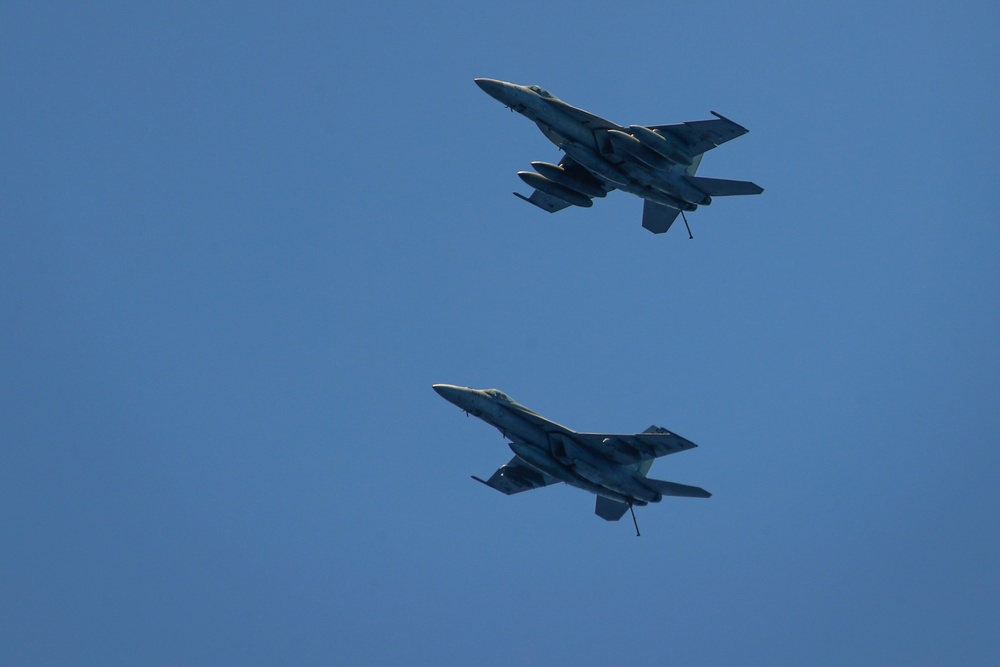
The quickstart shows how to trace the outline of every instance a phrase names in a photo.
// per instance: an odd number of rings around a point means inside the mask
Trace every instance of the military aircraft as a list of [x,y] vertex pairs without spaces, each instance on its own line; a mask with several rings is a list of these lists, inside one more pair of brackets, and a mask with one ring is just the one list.
[[511,109],[534,121],[546,137],[566,153],[559,164],[531,162],[536,171],[520,171],[517,176],[535,190],[529,198],[516,192],[516,196],[549,212],[556,212],[569,206],[592,207],[594,197],[601,198],[616,188],[644,199],[642,226],[654,233],[666,233],[680,213],[691,236],[684,212],[712,203],[712,197],[759,194],[764,190],[752,182],[699,177],[695,175],[705,152],[748,132],[745,128],[713,111],[715,119],[685,122],[679,124],[623,127],[568,104],[537,85],[526,86],[485,78],[478,78],[474,81],[487,93]]
[[466,412],[496,427],[507,440],[515,456],[500,468],[487,480],[472,476],[477,481],[509,495],[562,482],[597,495],[595,514],[608,521],[618,521],[626,511],[631,511],[637,534],[639,530],[633,507],[660,501],[664,496],[711,497],[710,493],[698,487],[648,478],[647,474],[655,458],[695,448],[694,443],[661,427],[652,426],[641,434],[580,433],[551,421],[515,401],[497,389],[480,390],[447,384],[436,384],[432,387],[437,393]]

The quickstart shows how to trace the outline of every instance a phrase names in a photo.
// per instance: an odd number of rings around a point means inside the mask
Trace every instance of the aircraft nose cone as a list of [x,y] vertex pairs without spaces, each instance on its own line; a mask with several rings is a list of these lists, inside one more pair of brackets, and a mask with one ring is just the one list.
[[503,82],[497,80],[486,78],[476,78],[475,83],[485,92],[491,96],[499,100],[501,97],[503,89]]
[[431,386],[438,394],[450,402],[456,403],[463,392],[462,388],[453,385],[445,384],[435,384]]

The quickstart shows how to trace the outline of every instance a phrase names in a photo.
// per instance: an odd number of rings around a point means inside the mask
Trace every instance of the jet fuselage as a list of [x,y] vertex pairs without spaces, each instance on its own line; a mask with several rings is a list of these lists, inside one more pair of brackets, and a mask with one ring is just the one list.
[[574,431],[541,416],[496,390],[480,390],[450,385],[438,385],[433,386],[440,395],[466,412],[494,426],[509,442],[509,446],[514,453],[530,466],[567,484],[614,500],[635,505],[661,501],[662,494],[643,483],[646,479],[636,465],[619,465],[587,447]]
[[690,211],[711,203],[711,197],[688,183],[682,177],[695,174],[699,162],[686,164],[675,162],[643,145],[626,127],[622,127],[588,112],[571,106],[537,86],[525,86],[489,79],[476,79],[477,84],[486,92],[513,110],[533,120],[547,138],[595,176],[613,184],[616,188],[663,205]]

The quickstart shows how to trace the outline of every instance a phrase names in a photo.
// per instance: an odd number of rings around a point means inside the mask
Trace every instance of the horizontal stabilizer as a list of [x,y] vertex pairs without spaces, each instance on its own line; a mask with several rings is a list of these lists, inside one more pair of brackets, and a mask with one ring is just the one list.
[[628,510],[628,504],[598,495],[597,497],[595,513],[600,517],[608,521],[618,521]]
[[687,176],[686,179],[690,184],[706,194],[714,197],[721,196],[751,195],[762,194],[763,188],[751,182],[700,177],[694,176]]
[[691,486],[667,481],[651,479],[647,479],[642,480],[643,484],[661,494],[665,496],[690,497],[695,497],[706,498],[711,497],[711,493],[699,487]]

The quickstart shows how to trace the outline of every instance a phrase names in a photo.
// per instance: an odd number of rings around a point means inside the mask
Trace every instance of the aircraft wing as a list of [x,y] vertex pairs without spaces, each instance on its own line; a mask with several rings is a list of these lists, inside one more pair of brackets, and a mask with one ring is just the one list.
[[529,198],[517,192],[512,193],[517,197],[551,213],[559,211],[572,205],[571,204],[558,198],[540,191],[536,189]]
[[516,455],[510,462],[502,466],[486,481],[474,476],[473,479],[504,493],[510,495],[546,486],[560,482],[561,480],[532,468]]
[[590,449],[621,465],[635,464],[695,448],[696,444],[661,427],[651,426],[646,432],[631,435],[627,434],[576,433],[571,437]]
[[648,127],[662,133],[669,133],[685,143],[692,158],[731,140],[748,133],[747,129],[713,111],[717,119],[711,120],[691,121],[678,124],[652,126]]

